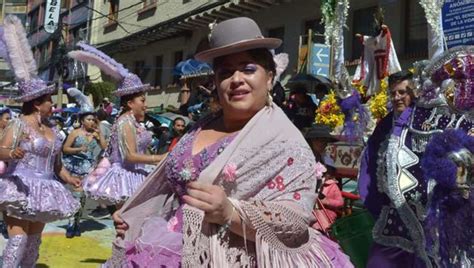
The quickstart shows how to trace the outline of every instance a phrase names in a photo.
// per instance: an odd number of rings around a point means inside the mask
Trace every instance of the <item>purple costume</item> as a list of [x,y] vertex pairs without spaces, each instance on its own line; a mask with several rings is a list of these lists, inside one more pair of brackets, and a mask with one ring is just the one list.
[[79,209],[79,203],[74,199],[69,191],[58,181],[54,171],[54,165],[60,152],[62,140],[56,131],[54,141],[50,141],[28,126],[22,119],[17,119],[12,121],[7,128],[5,134],[12,130],[13,134],[14,144],[26,152],[24,158],[14,161],[10,161],[6,172],[0,179],[0,210],[5,211],[7,215],[20,219],[42,222],[49,222],[70,217]]
[[[114,204],[122,203],[132,195],[141,185],[148,173],[145,164],[141,164],[127,163],[126,156],[129,146],[135,146],[137,154],[145,154],[147,148],[151,141],[151,133],[138,123],[132,114],[126,114],[119,118],[112,128],[112,133],[107,152],[111,165],[103,174],[97,176],[93,174],[89,174],[85,179],[83,183],[83,187],[87,197],[97,200],[102,199],[110,202]],[[136,144],[127,144],[125,137],[125,131],[131,131],[135,138]]]
[[408,108],[397,118],[391,113],[381,121],[370,138],[361,163],[359,177],[359,192],[367,208],[376,218],[373,234],[375,242],[371,251],[367,267],[427,267],[436,266],[436,260],[426,251],[426,240],[423,223],[426,216],[426,210],[434,184],[424,179],[420,163],[427,144],[433,134],[441,132],[446,128],[455,127],[463,129],[470,129],[471,124],[460,116],[442,114],[439,110],[417,107],[415,108]]
[[[168,221],[161,217],[153,217],[147,220],[142,229],[141,235],[134,243],[127,246],[127,264],[131,267],[179,267],[181,263],[183,214],[182,205],[175,211],[175,215]],[[183,137],[175,148],[170,154],[165,163],[165,170],[168,180],[173,187],[174,192],[181,198],[186,192],[186,183],[198,179],[200,173],[217,157],[234,138],[235,134],[223,138],[194,155],[192,155],[193,142],[202,128],[198,128]]]

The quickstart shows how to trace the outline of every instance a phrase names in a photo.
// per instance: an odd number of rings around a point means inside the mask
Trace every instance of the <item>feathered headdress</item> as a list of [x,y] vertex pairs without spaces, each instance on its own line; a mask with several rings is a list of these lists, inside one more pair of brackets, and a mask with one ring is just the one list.
[[67,90],[68,95],[74,98],[79,105],[80,107],[80,114],[87,114],[94,113],[94,108],[92,103],[89,98],[85,95],[79,90],[76,88],[72,87],[68,89]]
[[14,74],[17,81],[20,94],[15,100],[24,102],[32,100],[46,94],[50,94],[56,91],[54,85],[48,86],[46,82],[37,77],[37,68],[27,37],[25,30],[19,18],[15,16],[9,15],[4,20],[3,32],[1,36],[0,53],[3,58],[7,61]]
[[95,65],[104,72],[116,80],[120,83],[118,90],[114,94],[118,96],[122,96],[146,91],[151,89],[150,84],[143,84],[139,77],[131,72],[122,65],[109,56],[94,47],[83,42],[80,42],[76,45],[83,50],[75,50],[68,53],[68,56],[78,61]]
[[289,57],[287,53],[280,53],[273,56],[273,59],[276,65],[276,73],[273,81],[274,85],[279,81],[281,75],[286,69],[289,63]]

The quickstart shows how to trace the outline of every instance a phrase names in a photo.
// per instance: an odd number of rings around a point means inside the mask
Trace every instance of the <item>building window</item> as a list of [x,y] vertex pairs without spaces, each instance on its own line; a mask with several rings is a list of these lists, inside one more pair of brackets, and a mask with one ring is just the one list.
[[427,23],[424,12],[421,6],[418,1],[406,1],[406,24],[405,32],[406,36],[405,49],[405,54],[416,56],[426,56],[428,48],[427,45],[428,44],[427,39]]
[[69,1],[63,1],[65,0],[61,1],[61,10],[65,10],[69,8]]
[[[284,40],[285,30],[284,26],[280,27],[274,28],[268,30],[268,37],[281,39],[282,41]],[[283,51],[284,49],[284,42],[281,43],[283,44],[279,47],[275,49],[275,53],[279,53]]]
[[324,43],[324,25],[321,21],[321,19],[311,19],[313,20],[308,20],[304,22],[304,25],[302,35],[308,35],[309,30],[311,29],[313,34],[313,43]]
[[35,10],[34,10],[31,15],[30,17],[29,24],[29,29],[30,33],[36,31],[38,27],[39,16],[40,8],[39,8]]
[[354,34],[358,34],[370,36],[374,36],[374,15],[377,10],[377,6],[367,8],[363,9],[355,10],[353,14],[352,24],[353,34],[354,32],[352,43],[352,47],[351,60],[359,59],[362,54],[363,47],[359,39]]
[[145,61],[143,60],[138,60],[140,61],[135,61],[135,64],[134,73],[138,75],[142,81],[144,81],[146,77],[147,71],[145,69]]
[[324,25],[325,24],[321,23],[321,19],[311,19],[313,20],[308,20],[304,22],[303,34],[307,34],[310,29],[311,29],[313,33],[324,34]]
[[[183,60],[183,51],[176,51],[174,54],[174,65],[172,66],[176,66],[179,62]],[[177,84],[179,81],[179,76],[173,75],[173,84]]]
[[159,86],[160,87],[162,86],[162,82],[163,64],[163,56],[160,55],[155,57],[155,84],[154,82],[155,87]]
[[117,21],[118,17],[119,9],[119,0],[109,0],[110,5],[109,10],[109,14],[108,16],[109,22],[116,21]]
[[143,6],[144,8],[148,7],[157,3],[157,0],[142,0],[143,2]]

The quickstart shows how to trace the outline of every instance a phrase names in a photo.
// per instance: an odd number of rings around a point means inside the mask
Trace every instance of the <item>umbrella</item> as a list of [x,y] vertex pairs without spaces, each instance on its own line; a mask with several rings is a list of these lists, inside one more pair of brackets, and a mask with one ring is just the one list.
[[69,113],[76,113],[80,112],[80,108],[76,107],[68,107],[70,108],[66,108],[62,110],[62,112]]
[[193,59],[187,59],[189,60],[182,61],[178,63],[175,67],[172,74],[180,76],[181,79],[194,77],[212,75],[213,73],[212,67],[208,64],[203,62],[197,61]]
[[288,84],[293,84],[309,82],[317,82],[328,86],[329,88],[332,84],[332,81],[328,78],[324,76],[318,75],[308,74],[300,73],[295,76],[291,78],[288,82]]

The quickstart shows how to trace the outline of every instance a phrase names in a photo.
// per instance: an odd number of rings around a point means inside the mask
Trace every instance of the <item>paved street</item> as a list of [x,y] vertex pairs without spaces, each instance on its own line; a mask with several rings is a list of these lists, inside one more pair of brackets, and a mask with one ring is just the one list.
[[[89,199],[86,203],[86,213],[84,213],[84,218],[81,223],[82,236],[69,239],[65,238],[65,231],[68,221],[66,220],[50,223],[46,227],[42,237],[43,241],[40,250],[40,258],[36,267],[43,268],[50,267],[54,268],[85,267],[97,267],[107,259],[111,253],[111,243],[114,237],[114,231],[111,218],[97,221],[88,218],[87,214],[96,207],[97,203]],[[0,238],[0,250],[3,251],[6,241],[1,235]],[[0,258],[0,268],[1,266],[1,256]]]

